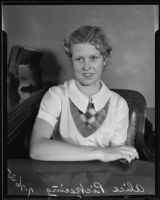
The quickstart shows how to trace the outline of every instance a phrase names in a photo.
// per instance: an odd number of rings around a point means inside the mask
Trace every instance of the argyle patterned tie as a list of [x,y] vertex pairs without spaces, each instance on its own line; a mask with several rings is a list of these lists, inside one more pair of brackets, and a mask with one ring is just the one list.
[[81,111],[80,113],[80,117],[82,120],[86,125],[87,126],[91,128],[94,127],[92,128],[96,127],[94,128],[98,127],[97,128],[101,125],[100,124],[97,117],[98,117],[98,111],[97,114],[93,103],[91,98],[89,98],[89,101],[86,112],[84,115]]
[[89,98],[89,102],[87,108],[86,113],[84,113],[77,108],[74,103],[70,100],[70,106],[72,115],[76,125],[81,134],[85,137],[89,136],[90,135],[96,131],[101,125],[105,119],[107,115],[110,101],[110,98],[105,105],[100,111],[96,112],[94,105],[91,98]]

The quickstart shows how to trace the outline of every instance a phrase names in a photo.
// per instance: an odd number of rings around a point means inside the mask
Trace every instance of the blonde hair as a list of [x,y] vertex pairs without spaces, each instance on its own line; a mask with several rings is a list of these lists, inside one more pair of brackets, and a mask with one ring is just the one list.
[[84,25],[70,33],[70,35],[64,39],[63,43],[64,49],[69,59],[71,60],[72,56],[72,48],[71,50],[72,45],[82,43],[89,43],[95,46],[96,49],[100,51],[101,55],[105,58],[109,57],[112,49],[107,36],[105,32],[102,28],[98,26]]

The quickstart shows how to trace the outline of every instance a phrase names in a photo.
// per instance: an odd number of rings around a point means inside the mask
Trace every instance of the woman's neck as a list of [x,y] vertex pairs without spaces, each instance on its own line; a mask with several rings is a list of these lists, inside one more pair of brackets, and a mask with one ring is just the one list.
[[100,89],[102,85],[100,81],[99,82],[94,84],[94,85],[85,86],[81,85],[78,81],[75,81],[76,83],[77,88],[84,94],[87,96],[92,96],[96,94]]

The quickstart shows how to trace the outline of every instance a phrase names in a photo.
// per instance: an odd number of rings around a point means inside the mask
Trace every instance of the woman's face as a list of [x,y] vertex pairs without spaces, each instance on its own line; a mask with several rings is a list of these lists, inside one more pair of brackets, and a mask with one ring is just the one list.
[[101,52],[94,47],[96,46],[94,46],[89,43],[80,43],[72,46],[72,61],[75,78],[76,81],[83,86],[95,86],[100,83],[101,77],[106,61],[100,53]]

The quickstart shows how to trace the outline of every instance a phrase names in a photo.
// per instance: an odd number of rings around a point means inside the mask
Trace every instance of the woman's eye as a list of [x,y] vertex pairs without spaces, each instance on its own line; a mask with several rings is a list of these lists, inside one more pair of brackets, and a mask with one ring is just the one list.
[[76,61],[83,62],[83,58],[79,57],[80,58],[76,58]]
[[99,58],[96,56],[92,56],[91,59],[93,61]]

